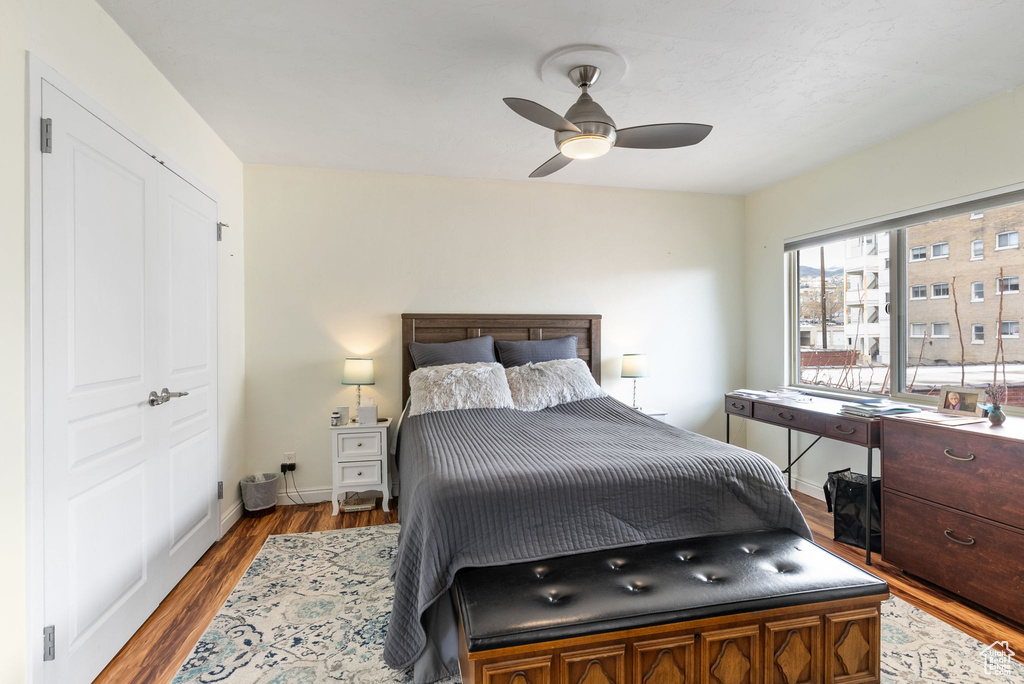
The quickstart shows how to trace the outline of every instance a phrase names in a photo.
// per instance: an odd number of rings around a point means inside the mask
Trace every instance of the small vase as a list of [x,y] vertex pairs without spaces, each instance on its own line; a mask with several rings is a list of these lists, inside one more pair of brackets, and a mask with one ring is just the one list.
[[993,406],[989,411],[988,416],[989,420],[993,426],[1001,426],[1005,421],[1006,417],[1000,406]]

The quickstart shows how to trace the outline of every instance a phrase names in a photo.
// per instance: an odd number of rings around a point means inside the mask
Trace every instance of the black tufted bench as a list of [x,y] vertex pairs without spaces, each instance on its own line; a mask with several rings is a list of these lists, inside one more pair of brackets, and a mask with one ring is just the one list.
[[788,531],[775,530],[657,543],[503,566],[461,569],[454,580],[460,615],[460,666],[464,684],[819,684],[863,684],[879,681],[880,634],[879,603],[889,597],[887,583]]

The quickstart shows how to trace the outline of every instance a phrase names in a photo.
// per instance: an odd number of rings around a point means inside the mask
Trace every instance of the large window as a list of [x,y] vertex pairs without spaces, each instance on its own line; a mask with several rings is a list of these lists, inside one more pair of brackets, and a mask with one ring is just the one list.
[[[797,269],[793,283],[798,288],[799,312],[791,339],[801,344],[791,351],[794,384],[848,392],[887,395],[937,395],[944,384],[982,388],[994,386],[1005,394],[1004,405],[1024,406],[1024,341],[1020,336],[1020,321],[1024,319],[1024,298],[990,295],[1019,294],[1024,268],[1024,255],[1019,248],[1019,231],[1024,228],[1024,190],[1013,196],[994,198],[988,207],[977,201],[954,208],[931,211],[903,219],[887,219],[865,229],[851,229],[829,236],[795,240],[787,245]],[[995,289],[985,297],[986,283]]]

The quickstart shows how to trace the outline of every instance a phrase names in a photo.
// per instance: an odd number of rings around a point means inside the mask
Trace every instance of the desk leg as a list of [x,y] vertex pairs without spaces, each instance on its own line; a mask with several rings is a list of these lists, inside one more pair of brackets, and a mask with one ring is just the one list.
[[792,490],[792,430],[787,427],[787,485],[788,489]]
[[866,560],[867,565],[872,565],[872,555],[871,548],[872,532],[871,528],[873,491],[872,478],[873,449],[868,446],[867,467],[867,481],[865,523],[865,538]]
[[726,443],[729,444],[730,442],[730,414],[726,412]]

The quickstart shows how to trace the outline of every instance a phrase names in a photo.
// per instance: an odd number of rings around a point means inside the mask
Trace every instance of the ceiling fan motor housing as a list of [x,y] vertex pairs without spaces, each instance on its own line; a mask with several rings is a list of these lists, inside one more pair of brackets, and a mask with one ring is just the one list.
[[[616,130],[614,121],[607,114],[601,106],[593,100],[584,87],[584,91],[573,106],[566,112],[565,118],[577,126],[583,135],[603,137],[607,139],[610,145],[614,145],[616,138]],[[571,131],[555,131],[554,136],[556,145],[560,147],[567,140],[580,136],[582,134]]]

